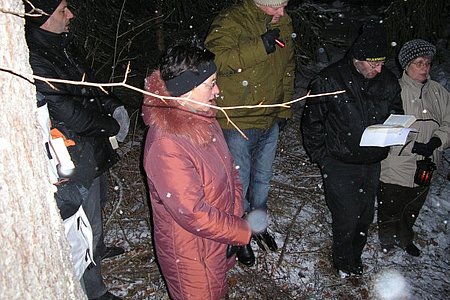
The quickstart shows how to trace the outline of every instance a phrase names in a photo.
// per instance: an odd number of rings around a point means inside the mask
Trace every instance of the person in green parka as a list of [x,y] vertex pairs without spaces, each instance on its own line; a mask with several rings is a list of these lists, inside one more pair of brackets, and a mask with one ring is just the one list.
[[[292,100],[295,70],[292,19],[284,12],[289,0],[245,0],[220,13],[213,21],[205,42],[206,47],[216,55],[215,62],[218,68],[218,77],[217,82],[221,87],[222,93],[217,102],[219,106],[223,107],[247,105],[254,106],[261,104],[280,104]],[[245,137],[227,120],[224,114],[218,114],[218,120],[223,130],[228,146],[237,166],[245,195],[244,205],[246,213],[256,210],[264,212],[263,223],[267,221],[267,204],[270,181],[272,177],[272,166],[275,156],[280,128],[291,115],[289,107],[274,107],[248,108],[227,110],[228,117],[245,133]],[[276,241],[267,231],[267,225],[265,230],[253,236],[261,249],[277,251]],[[246,251],[252,251],[249,244]]]

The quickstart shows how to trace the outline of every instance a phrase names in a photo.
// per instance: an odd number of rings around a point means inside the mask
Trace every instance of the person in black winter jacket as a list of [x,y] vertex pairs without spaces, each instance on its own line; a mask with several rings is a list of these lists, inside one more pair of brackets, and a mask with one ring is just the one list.
[[[94,260],[96,264],[86,270],[81,281],[89,299],[120,299],[109,292],[103,281],[100,262],[102,254],[96,246],[103,244],[101,208],[101,184],[106,182],[106,171],[120,159],[110,141],[116,139],[122,142],[128,133],[129,120],[128,115],[123,105],[114,95],[105,93],[98,88],[62,83],[54,83],[50,84],[36,79],[35,84],[37,90],[41,96],[38,100],[38,105],[47,104],[51,122],[52,133],[56,133],[64,137],[71,158],[75,166],[74,172],[70,174],[59,174],[71,183],[84,187],[87,192],[83,197],[82,206],[91,224],[93,236]],[[44,13],[37,17],[28,15],[26,19],[26,37],[30,52],[30,63],[34,74],[47,78],[77,81],[94,81],[90,70],[86,68],[71,55],[67,48],[70,42],[69,26],[70,20],[74,17],[67,5],[66,0],[32,0],[26,3],[26,11],[35,14],[41,9]]]
[[370,125],[383,123],[391,113],[403,113],[399,85],[395,75],[383,66],[386,58],[387,44],[385,31],[379,24],[369,23],[363,26],[363,31],[356,40],[346,57],[324,69],[310,84],[311,94],[317,94],[344,90],[344,93],[307,100],[302,120],[302,129],[304,146],[312,161],[321,167],[326,201],[332,215],[333,244],[332,248],[333,264],[343,279],[353,274],[360,275],[364,272],[361,257],[367,238],[368,228],[374,218],[374,205],[380,171],[380,161],[386,157],[389,149],[385,147],[359,147],[362,132]]

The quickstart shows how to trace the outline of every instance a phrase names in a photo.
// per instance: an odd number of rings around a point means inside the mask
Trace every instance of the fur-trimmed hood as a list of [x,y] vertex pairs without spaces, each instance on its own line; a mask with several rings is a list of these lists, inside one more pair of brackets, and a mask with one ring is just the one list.
[[[171,99],[163,99],[150,95],[144,95],[142,111],[142,115],[144,123],[151,128],[153,126],[159,129],[162,133],[173,134],[177,136],[186,138],[201,145],[208,144],[212,139],[211,127],[216,120],[216,110],[212,109],[207,112],[192,112],[187,108],[180,105],[178,101]],[[149,76],[145,80],[145,90],[154,94],[171,97],[164,83],[160,76],[160,71],[156,70]]]

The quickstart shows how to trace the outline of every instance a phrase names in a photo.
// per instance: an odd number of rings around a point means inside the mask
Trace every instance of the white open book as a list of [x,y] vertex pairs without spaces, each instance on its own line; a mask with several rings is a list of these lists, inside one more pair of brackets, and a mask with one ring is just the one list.
[[416,132],[418,131],[413,128],[409,128],[416,120],[415,116],[411,115],[399,115],[391,114],[386,121],[382,124],[378,124],[367,127],[363,133],[360,143],[360,146],[377,146],[382,147],[394,145],[405,145],[408,135],[411,131]]

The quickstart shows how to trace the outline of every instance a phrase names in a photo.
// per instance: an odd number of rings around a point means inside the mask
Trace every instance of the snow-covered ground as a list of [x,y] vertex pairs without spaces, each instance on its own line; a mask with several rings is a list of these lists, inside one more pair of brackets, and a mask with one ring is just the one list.
[[[446,158],[437,173],[428,198],[416,223],[415,230],[417,234],[416,243],[422,251],[421,257],[411,257],[398,248],[384,255],[378,243],[375,222],[369,231],[368,242],[363,255],[365,270],[364,276],[347,279],[340,279],[331,265],[331,217],[323,196],[322,182],[318,168],[309,162],[298,137],[299,117],[298,113],[283,132],[275,165],[275,173],[270,192],[270,230],[274,234],[280,249],[276,252],[263,253],[253,241],[253,248],[257,257],[256,265],[250,268],[238,264],[229,275],[230,299],[447,299],[450,294],[449,230],[448,225],[450,205],[450,181],[445,177],[449,171],[450,150],[446,154]],[[113,189],[111,207],[120,207],[106,225],[108,243],[123,245],[128,251],[125,255],[104,262],[104,274],[112,291],[126,299],[168,299],[163,281],[158,270],[151,242],[150,221],[145,188],[138,165],[139,147],[135,146],[124,156],[122,166],[117,166],[113,171],[118,177],[123,195],[122,202],[118,204],[120,192]],[[391,294],[400,287],[403,297],[377,297],[377,293]]]
[[[279,251],[268,253],[261,251],[253,241],[253,246],[257,259],[256,265],[250,268],[238,264],[229,274],[230,299],[450,299],[450,242],[449,238],[450,182],[446,177],[449,171],[450,149],[445,154],[445,158],[435,176],[428,198],[416,222],[416,243],[422,251],[421,257],[411,257],[398,247],[385,255],[379,245],[375,220],[369,231],[368,240],[363,256],[365,271],[363,276],[340,280],[331,264],[331,217],[324,198],[320,173],[317,167],[309,162],[302,146],[299,128],[300,124],[301,105],[296,105],[294,116],[281,135],[269,200],[270,230],[274,235],[279,246]],[[151,223],[146,190],[140,167],[142,130],[134,131],[134,140],[122,147],[122,162],[113,168],[111,178],[114,182],[110,197],[111,201],[106,211],[107,242],[124,246],[128,252],[117,258],[104,261],[104,275],[113,292],[125,299],[169,299],[154,256],[151,238]],[[352,39],[353,33],[347,29],[349,24],[355,24],[372,16],[372,12],[364,11],[364,16],[349,20],[348,15],[355,12],[339,1],[335,1],[334,6],[324,6],[324,9],[334,9],[337,17],[330,25],[330,34],[344,33],[340,38]],[[448,65],[434,66],[433,77],[443,84],[450,84]],[[326,49],[333,62],[343,55],[343,49],[331,47]],[[298,94],[303,96],[309,77],[297,78]],[[323,62],[304,73],[311,74],[323,67]]]

